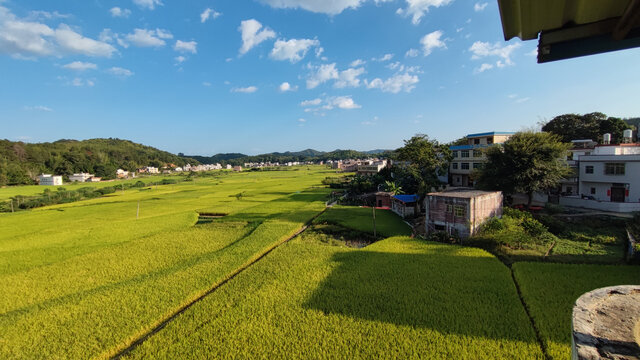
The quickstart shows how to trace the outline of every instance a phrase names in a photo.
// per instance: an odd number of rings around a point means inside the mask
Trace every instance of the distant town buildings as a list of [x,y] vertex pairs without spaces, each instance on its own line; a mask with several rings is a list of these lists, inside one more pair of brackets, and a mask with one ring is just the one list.
[[503,196],[501,191],[482,191],[465,188],[451,188],[445,191],[428,194],[424,203],[426,220],[425,225],[427,233],[438,232],[445,232],[451,235],[457,235],[464,239],[476,233],[480,226],[490,218],[502,216],[502,210]]
[[510,132],[488,132],[486,133],[470,134],[466,136],[467,144],[449,147],[453,154],[453,159],[449,168],[449,185],[455,186],[470,187],[474,186],[472,175],[473,170],[481,167],[486,161],[486,157],[483,150],[495,144],[502,144],[511,137],[514,133]]
[[57,176],[49,174],[43,174],[39,176],[39,185],[44,186],[59,186],[63,185],[63,181],[62,176]]
[[119,179],[129,178],[130,172],[122,169],[117,169],[116,173],[116,177]]
[[93,174],[85,173],[78,173],[69,176],[69,181],[74,182],[86,182],[93,178],[94,176]]

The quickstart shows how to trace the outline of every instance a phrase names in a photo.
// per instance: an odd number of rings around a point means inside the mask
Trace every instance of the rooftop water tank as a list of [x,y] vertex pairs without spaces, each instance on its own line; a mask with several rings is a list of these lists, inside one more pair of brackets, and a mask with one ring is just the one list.
[[630,143],[634,141],[632,141],[633,131],[630,129],[627,129],[626,131],[625,129],[623,133],[624,143]]
[[611,139],[612,137],[610,133],[607,133],[603,135],[603,143],[605,144],[609,144],[611,143]]

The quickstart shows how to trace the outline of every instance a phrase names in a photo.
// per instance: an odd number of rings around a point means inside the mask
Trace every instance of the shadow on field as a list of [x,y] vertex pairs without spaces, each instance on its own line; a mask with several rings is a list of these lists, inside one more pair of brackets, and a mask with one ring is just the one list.
[[336,254],[331,260],[340,263],[303,305],[306,309],[320,310],[327,315],[336,314],[355,318],[418,328],[427,328],[446,334],[452,334],[535,343],[535,334],[519,299],[508,269],[492,257],[473,257],[456,254],[460,248],[455,246],[428,253],[389,253],[362,250]]

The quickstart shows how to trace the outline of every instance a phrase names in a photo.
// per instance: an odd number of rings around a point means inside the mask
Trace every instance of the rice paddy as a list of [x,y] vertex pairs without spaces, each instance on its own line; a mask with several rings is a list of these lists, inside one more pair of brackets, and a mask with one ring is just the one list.
[[[577,296],[597,287],[640,280],[637,267],[517,263],[512,266],[522,296],[521,300],[509,268],[482,249],[432,243],[408,237],[412,229],[391,211],[376,211],[376,239],[373,235],[372,209],[342,206],[324,207],[330,190],[320,184],[326,176],[336,176],[332,171],[318,166],[287,171],[223,173],[176,184],[130,189],[98,198],[0,215],[0,358],[14,359],[161,358],[434,358],[515,359],[569,358],[570,311]],[[544,343],[544,351],[537,339],[533,323]],[[308,230],[288,241],[308,225]],[[354,237],[359,246],[349,246]]]

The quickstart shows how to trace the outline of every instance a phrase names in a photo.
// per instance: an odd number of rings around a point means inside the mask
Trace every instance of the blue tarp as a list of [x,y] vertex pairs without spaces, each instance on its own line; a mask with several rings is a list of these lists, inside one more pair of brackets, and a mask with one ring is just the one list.
[[418,195],[414,195],[396,195],[392,197],[394,198],[401,201],[405,203],[408,203],[417,202],[419,198]]

